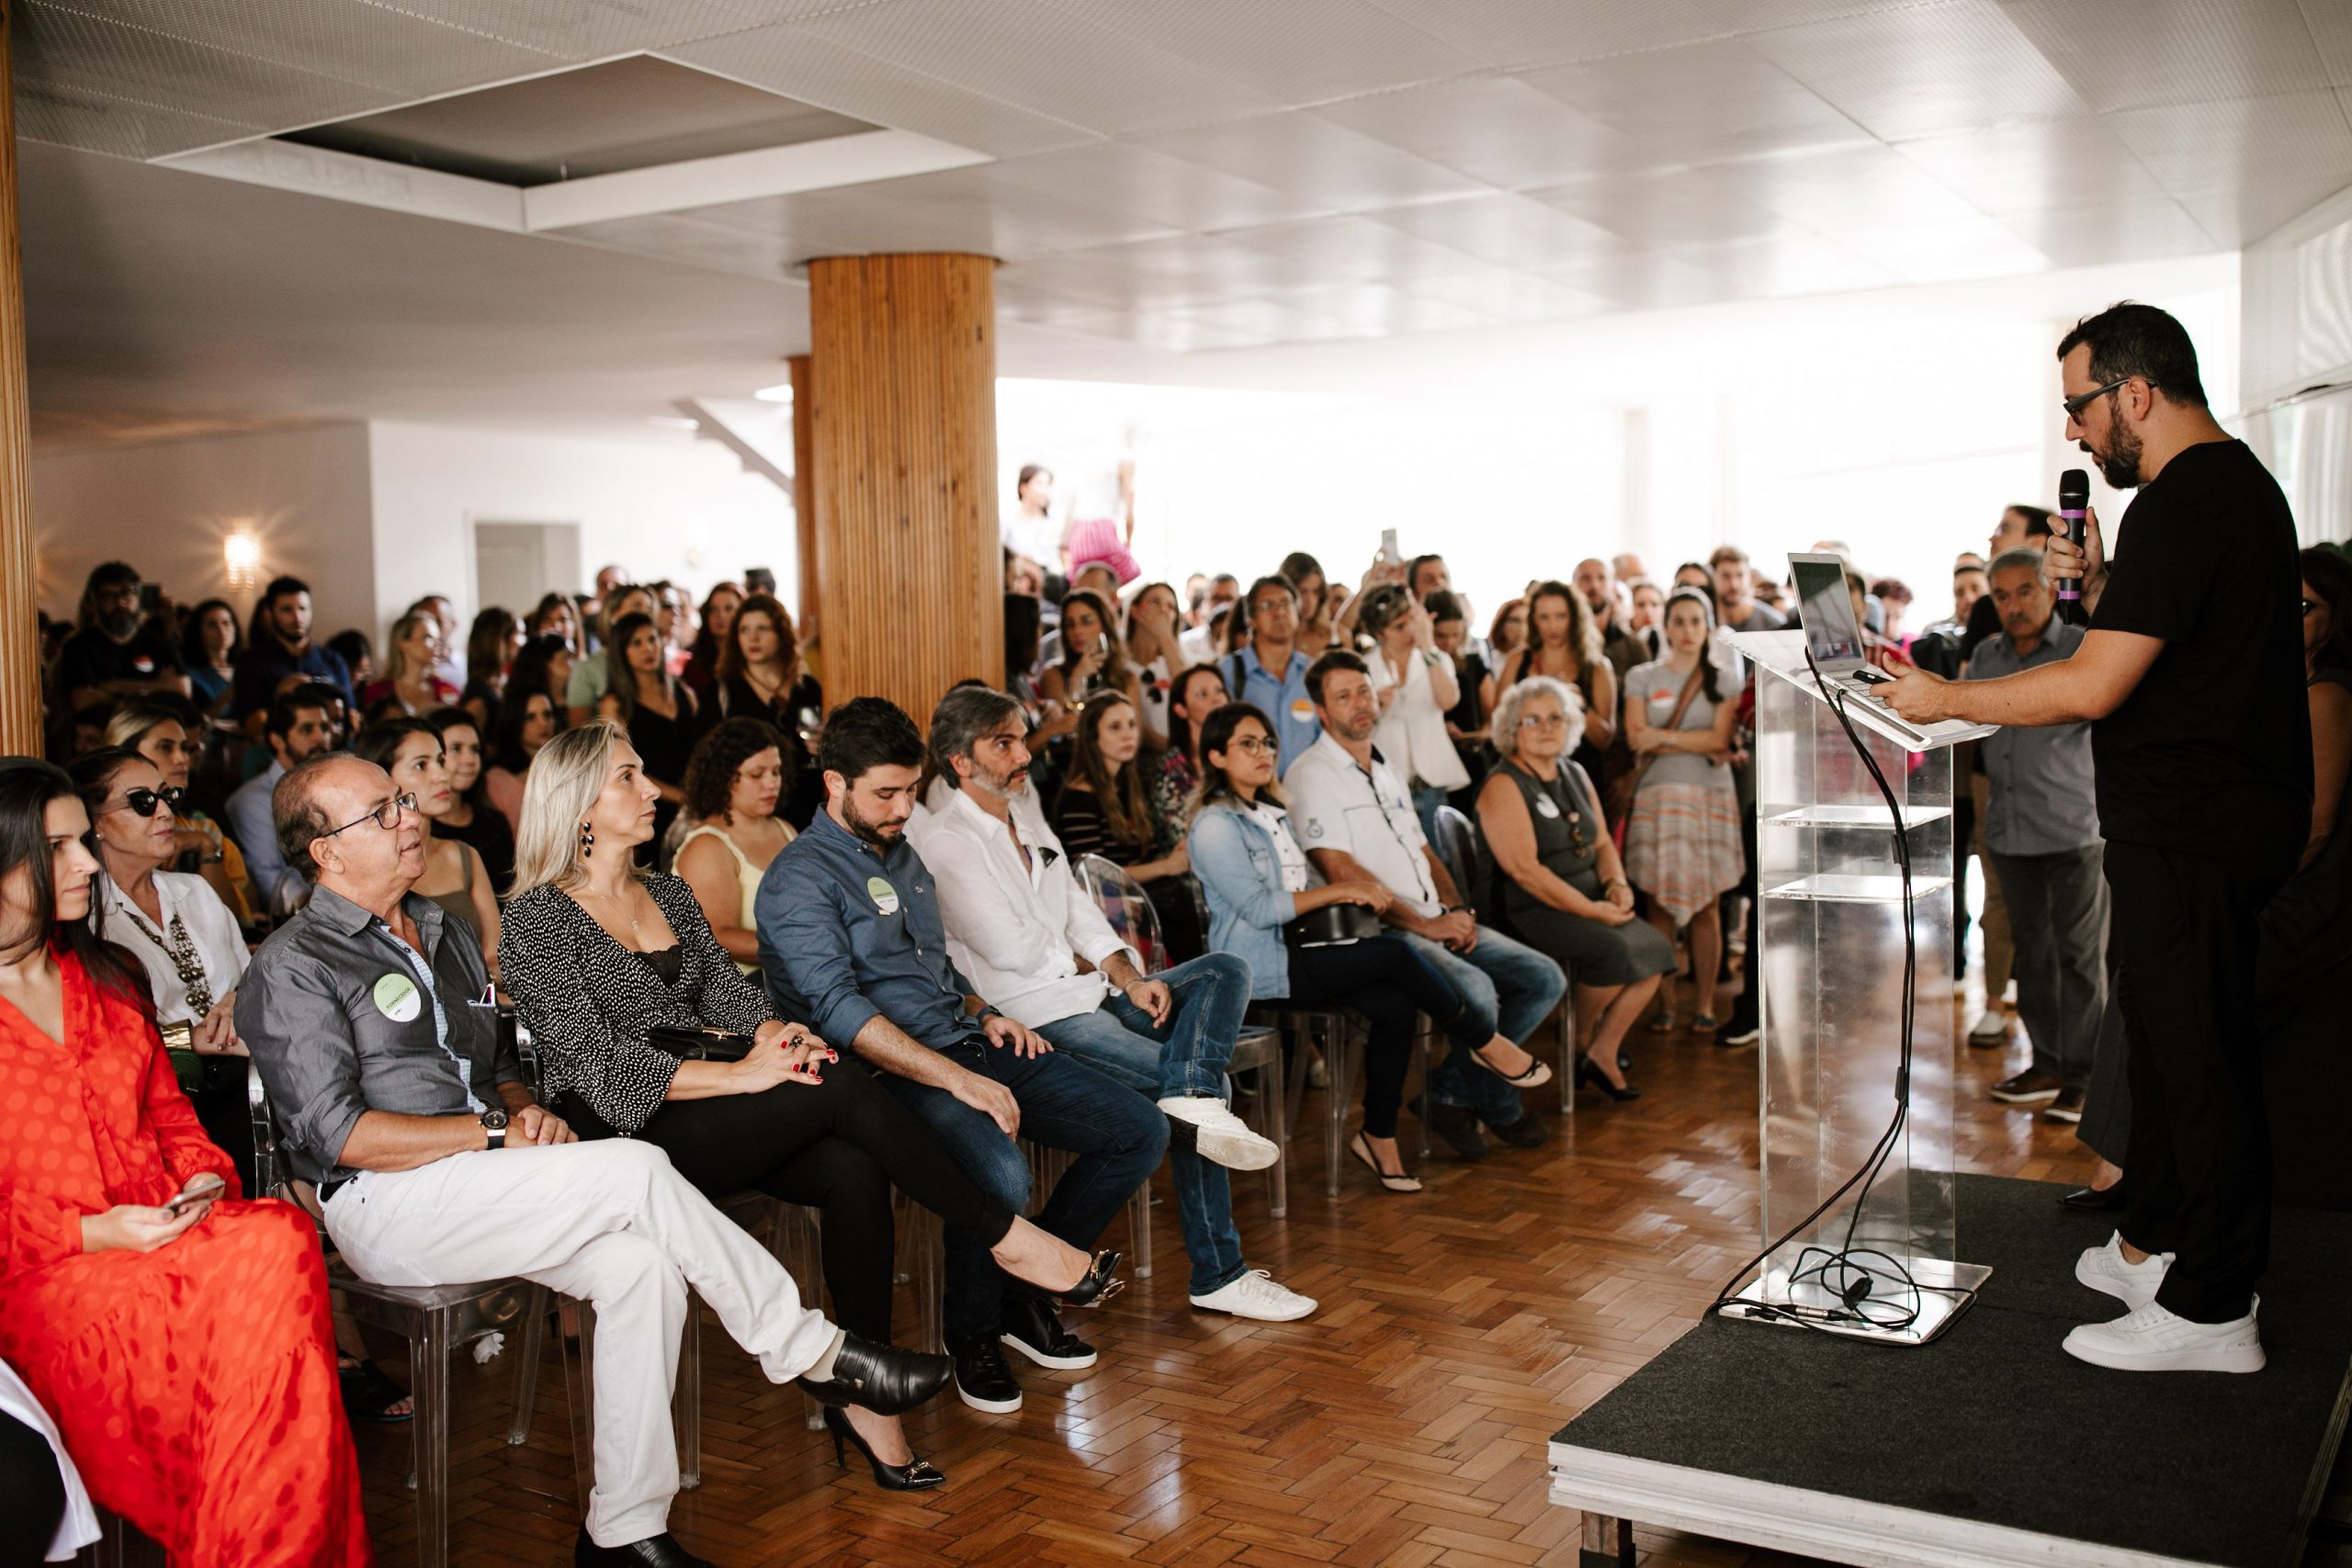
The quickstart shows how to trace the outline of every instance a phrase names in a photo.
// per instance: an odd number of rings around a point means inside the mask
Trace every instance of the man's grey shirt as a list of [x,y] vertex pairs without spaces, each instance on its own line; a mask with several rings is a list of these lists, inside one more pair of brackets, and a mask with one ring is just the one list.
[[[1985,846],[1995,853],[2018,856],[2046,855],[2075,851],[2099,842],[2089,723],[2081,722],[2041,727],[2002,727],[1980,744],[1991,783],[1988,809],[1981,829]],[[2053,617],[2032,653],[2020,657],[2006,631],[1980,642],[1969,659],[1966,680],[1995,679],[2070,658],[2084,639],[2084,627]]]
[[[367,1110],[424,1116],[465,1114],[479,1105],[503,1107],[498,1085],[524,1082],[517,1060],[501,1055],[495,1009],[481,1005],[490,984],[481,948],[471,931],[427,898],[410,893],[402,907],[418,930],[424,958],[402,942],[379,917],[322,886],[303,909],[265,941],[235,993],[236,1029],[257,1063],[283,1135],[292,1175],[315,1183],[356,1173],[335,1163],[361,1114]],[[430,987],[420,984],[418,964],[429,961]]]

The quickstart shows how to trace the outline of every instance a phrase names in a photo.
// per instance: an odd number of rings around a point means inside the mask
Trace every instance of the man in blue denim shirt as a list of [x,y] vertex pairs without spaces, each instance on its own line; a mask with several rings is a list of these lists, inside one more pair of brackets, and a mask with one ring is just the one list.
[[[924,742],[910,718],[886,699],[861,696],[832,710],[819,743],[827,808],[770,865],[754,901],[762,968],[781,1016],[804,1018],[831,1043],[854,1048],[946,1145],[974,1181],[1016,1213],[1027,1209],[1032,1174],[1015,1135],[1079,1155],[1055,1188],[1035,1223],[1074,1247],[1087,1248],[1159,1162],[1168,1139],[1167,1121],[1148,1100],[1070,1057],[978,996],[950,956],[933,876],[903,835],[915,807]],[[993,1414],[1018,1410],[1023,1396],[1000,1348],[1010,1344],[1040,1364],[1061,1369],[1092,1366],[1096,1353],[1061,1325],[1053,1303],[1003,1275],[977,1238],[948,1232],[944,1330],[963,1401]]]
[[1289,579],[1276,574],[1254,581],[1246,601],[1249,612],[1249,645],[1217,661],[1234,700],[1253,705],[1273,720],[1279,749],[1278,773],[1307,750],[1320,735],[1320,725],[1305,682],[1309,660],[1296,649],[1297,593]]

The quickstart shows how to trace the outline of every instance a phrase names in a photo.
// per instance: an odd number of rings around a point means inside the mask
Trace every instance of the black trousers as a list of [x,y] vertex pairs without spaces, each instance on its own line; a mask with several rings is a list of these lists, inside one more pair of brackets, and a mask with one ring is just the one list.
[[[824,1066],[821,1085],[786,1083],[758,1093],[666,1102],[636,1134],[665,1149],[681,1176],[716,1202],[751,1189],[821,1212],[822,1266],[836,1320],[845,1330],[882,1344],[890,1340],[895,1238],[892,1188],[990,1247],[1003,1239],[1014,1216],[971,1182],[924,1124],[878,1085],[862,1065],[846,1057]],[[618,1136],[579,1099],[566,1093],[553,1108],[582,1138]]]
[[66,1500],[62,1476],[47,1439],[31,1427],[9,1416],[0,1414],[0,1568],[42,1563],[50,1542],[63,1517]]
[[1306,1006],[1346,1006],[1362,1012],[1369,1021],[1363,1093],[1363,1131],[1371,1137],[1394,1137],[1418,1013],[1426,1013],[1454,1046],[1465,1052],[1487,1044],[1491,1033],[1470,1024],[1471,1013],[1449,980],[1399,937],[1382,936],[1349,943],[1290,950],[1288,1000]]
[[2245,1316],[2267,1261],[2270,1200],[2270,1153],[2253,1009],[2261,910],[2292,869],[2290,863],[2265,866],[2141,844],[2110,842],[2105,858],[2128,1056],[2131,1111],[2123,1236],[2137,1248],[2177,1253],[2155,1300],[2191,1322],[2224,1322]]

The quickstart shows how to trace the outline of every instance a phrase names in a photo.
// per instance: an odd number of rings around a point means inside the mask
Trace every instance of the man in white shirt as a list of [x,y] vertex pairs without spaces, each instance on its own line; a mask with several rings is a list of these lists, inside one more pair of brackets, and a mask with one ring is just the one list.
[[[1371,878],[1386,886],[1396,897],[1384,917],[1446,977],[1471,1008],[1484,1011],[1494,1031],[1515,1043],[1530,1037],[1563,998],[1567,979],[1557,962],[1477,923],[1475,911],[1427,840],[1408,792],[1372,742],[1379,714],[1365,662],[1354,653],[1334,649],[1315,661],[1306,678],[1321,726],[1321,738],[1283,775],[1292,820],[1307,854],[1329,882]],[[1506,1142],[1526,1148],[1544,1143],[1549,1130],[1495,1069],[1456,1050],[1428,1074],[1430,1123],[1464,1159],[1476,1160],[1487,1151],[1480,1122]]]
[[1231,1215],[1227,1168],[1249,1170],[1272,1164],[1277,1149],[1235,1116],[1225,1102],[1226,1069],[1250,992],[1249,966],[1232,954],[1211,953],[1148,977],[1079,879],[1028,787],[1029,755],[1020,705],[1002,693],[974,685],[950,690],[932,716],[928,742],[935,784],[928,808],[909,825],[909,837],[934,880],[951,955],[978,994],[1064,1054],[1152,1097],[1172,1123],[1171,1168],[1192,1271],[1190,1299],[1194,1306],[1266,1321],[1289,1321],[1307,1315],[1317,1304],[1248,1268]]

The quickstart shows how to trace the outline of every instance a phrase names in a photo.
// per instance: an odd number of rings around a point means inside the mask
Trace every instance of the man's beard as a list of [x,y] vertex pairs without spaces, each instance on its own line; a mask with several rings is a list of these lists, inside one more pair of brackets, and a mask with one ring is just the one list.
[[1368,739],[1376,732],[1378,721],[1374,718],[1363,723],[1360,728],[1351,728],[1335,721],[1329,726],[1342,739],[1351,743],[1360,743]]
[[967,782],[979,790],[1000,799],[1010,800],[1024,791],[1028,783],[1029,768],[1025,763],[1000,776],[991,776],[976,766],[974,773]]
[[2079,445],[2098,461],[2103,478],[2111,488],[2121,490],[2138,488],[2141,484],[2140,468],[2144,444],[2119,419],[2111,424],[2111,450],[2103,456],[2095,451],[2086,440]]
[[853,800],[845,795],[842,802],[842,814],[845,824],[854,835],[872,845],[886,849],[897,843],[903,835],[903,823],[878,824],[868,821],[859,815]]
[[139,629],[141,618],[136,610],[96,617],[98,624],[105,632],[117,641],[128,641]]

